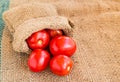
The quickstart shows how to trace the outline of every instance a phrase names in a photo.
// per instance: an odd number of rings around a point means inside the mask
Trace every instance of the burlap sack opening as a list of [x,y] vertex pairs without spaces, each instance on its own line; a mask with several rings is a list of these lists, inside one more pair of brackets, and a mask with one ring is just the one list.
[[19,25],[25,21],[32,18],[35,18],[49,16],[56,16],[57,14],[56,8],[52,5],[51,4],[43,3],[34,3],[36,2],[33,3],[23,4],[19,6],[12,8],[4,12],[3,17],[3,18],[5,22],[8,27],[8,28],[12,34],[16,31],[15,30],[17,27]]
[[12,46],[13,44],[13,49],[18,52],[22,52],[27,53],[29,52],[29,49],[27,45],[25,40],[33,33],[40,30],[45,29],[62,29],[66,35],[71,36],[72,36],[72,26],[70,22],[69,22],[67,18],[60,16],[53,16],[49,17],[42,17],[34,19],[31,19],[26,21],[17,27],[17,29],[16,29],[14,34],[13,37],[14,38],[13,41]]

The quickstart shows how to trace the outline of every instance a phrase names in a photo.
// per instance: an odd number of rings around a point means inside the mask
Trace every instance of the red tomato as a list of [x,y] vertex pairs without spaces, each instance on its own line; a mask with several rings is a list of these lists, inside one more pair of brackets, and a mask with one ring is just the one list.
[[50,43],[50,50],[53,55],[54,56],[59,55],[63,55],[70,56],[74,54],[72,53],[74,53],[76,49],[76,45],[74,41],[72,41],[74,40],[69,37],[65,36],[58,36],[54,38],[53,38]]
[[64,55],[58,55],[54,57],[53,57],[50,62],[50,68],[52,72],[56,74],[61,76],[69,74],[73,65],[73,61],[68,57]]
[[50,38],[48,33],[46,32],[48,31],[42,30],[39,31],[34,33],[26,40],[28,45],[31,49],[41,49],[46,48],[47,44],[48,45]]
[[52,38],[59,35],[63,35],[63,31],[59,29],[53,30],[54,29],[49,29],[47,30],[51,38]]
[[50,60],[50,55],[47,51],[39,49],[36,49],[32,51],[28,60],[28,65],[31,71],[35,72],[39,72],[45,69],[47,66]]

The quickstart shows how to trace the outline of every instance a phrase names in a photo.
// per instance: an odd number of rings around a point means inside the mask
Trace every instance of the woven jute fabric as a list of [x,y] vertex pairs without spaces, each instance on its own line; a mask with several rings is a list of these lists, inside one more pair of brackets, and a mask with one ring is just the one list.
[[12,42],[13,48],[14,50],[18,52],[25,52],[25,53],[30,51],[28,46],[25,40],[33,33],[40,30],[45,29],[61,29],[63,30],[65,34],[69,35],[72,31],[72,27],[70,26],[68,21],[65,17],[57,16],[52,16],[48,17],[42,17],[38,18],[25,21],[23,24],[19,25],[15,31],[14,35],[13,36],[14,40],[13,38],[13,44]]
[[[45,70],[39,73],[34,73],[29,70],[27,64],[27,62],[29,55],[22,53],[15,52],[13,48],[13,40],[14,36],[11,33],[8,26],[6,26],[3,33],[2,42],[2,82],[120,82],[120,1],[118,0],[11,0],[10,5],[10,9],[12,9],[16,7],[21,7],[19,6],[27,3],[28,4],[33,2],[42,3],[48,3],[54,6],[56,10],[58,15],[66,18],[73,23],[70,25],[72,30],[72,35],[69,37],[72,37],[75,41],[77,45],[77,49],[74,55],[71,57],[74,62],[74,65],[70,74],[66,76],[61,77],[54,74],[50,71],[49,67]],[[27,23],[32,20],[34,19],[32,19],[27,21]]]
[[54,6],[50,4],[44,3],[36,3],[32,2],[34,3],[28,3],[27,5],[27,3],[13,8],[8,10],[9,11],[4,12],[3,17],[4,21],[5,19],[6,24],[8,27],[8,28],[12,34],[14,33],[17,28],[17,26],[18,26],[24,22],[25,21],[29,19],[41,17],[50,16],[56,16],[57,14],[57,12]]

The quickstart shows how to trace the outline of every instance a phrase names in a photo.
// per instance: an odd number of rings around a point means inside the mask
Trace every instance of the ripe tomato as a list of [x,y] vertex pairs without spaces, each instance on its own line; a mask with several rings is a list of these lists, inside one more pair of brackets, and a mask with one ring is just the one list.
[[59,35],[63,35],[63,31],[59,29],[53,30],[54,29],[49,29],[47,30],[51,38],[52,38]]
[[31,49],[41,49],[46,48],[47,44],[48,45],[50,38],[48,33],[46,32],[48,31],[43,30],[39,30],[41,31],[38,31],[34,33],[26,40],[28,45]]
[[54,38],[53,38],[50,43],[50,50],[53,55],[54,56],[59,55],[63,55],[70,56],[74,54],[72,53],[74,53],[76,49],[76,45],[74,41],[72,41],[74,40],[69,37],[65,36],[58,36]]
[[35,72],[39,72],[45,69],[47,66],[50,60],[50,55],[47,51],[39,49],[36,49],[32,51],[28,60],[28,65],[31,71]]
[[68,57],[64,55],[58,55],[54,57],[53,57],[50,62],[50,68],[52,72],[56,74],[61,76],[69,74],[73,65],[73,61]]

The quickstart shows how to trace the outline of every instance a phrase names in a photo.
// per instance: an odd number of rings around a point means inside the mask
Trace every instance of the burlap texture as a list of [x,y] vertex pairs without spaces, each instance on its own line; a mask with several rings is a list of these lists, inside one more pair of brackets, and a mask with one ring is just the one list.
[[[63,15],[70,18],[68,19],[71,20],[73,24],[73,34],[72,38],[76,41],[77,45],[77,49],[76,53],[72,56],[72,58],[74,62],[74,66],[71,72],[68,76],[61,77],[57,76],[50,72],[50,69],[48,68],[44,71],[40,73],[34,73],[30,72],[27,66],[27,63],[28,55],[14,52],[12,46],[12,37],[8,29],[6,27],[4,30],[2,40],[2,82],[120,82],[120,31],[120,2],[119,0],[115,0],[107,1],[109,0],[104,1],[100,0],[101,1],[95,0],[71,0],[73,4],[74,5],[73,1],[74,2],[78,4],[85,4],[87,5],[85,6],[80,5],[82,10],[83,7],[83,11],[79,12],[78,13],[76,7],[74,6],[76,11],[76,13],[75,14],[73,9],[72,11],[68,9],[70,7],[63,6],[59,7],[61,6],[58,4],[62,4],[66,5],[68,3],[67,2],[55,0],[11,0],[11,8],[21,4],[34,1],[38,2],[43,1],[41,2],[46,2],[46,1],[50,2],[56,6],[59,13],[59,15]],[[87,4],[91,4],[91,7],[85,7],[88,6]],[[99,7],[98,11],[96,6],[97,7]],[[92,5],[95,3],[96,3],[96,5]],[[92,9],[93,7],[93,10],[89,10]],[[101,4],[101,6],[98,5]]]
[[35,3],[24,4],[13,8],[8,10],[5,12],[4,11],[3,18],[5,22],[8,27],[8,28],[12,34],[14,33],[17,28],[17,26],[18,26],[23,23],[23,22],[32,18],[35,18],[49,16],[56,16],[57,14],[56,8],[52,5],[51,4],[43,3],[37,3],[33,2]]
[[63,30],[65,34],[70,35],[71,31],[72,33],[72,28],[69,24],[69,22],[67,18],[59,16],[51,16],[49,17],[42,17],[34,19],[28,20],[23,23],[17,27],[13,36],[14,37],[13,41],[12,45],[13,43],[13,49],[18,52],[22,52],[26,53],[30,51],[30,50],[25,40],[33,33],[40,30],[45,29],[49,29],[47,28],[52,29],[61,29]]

